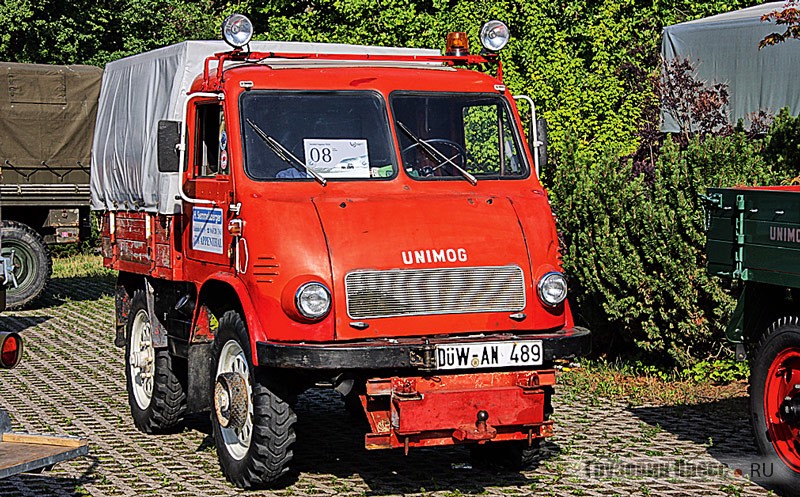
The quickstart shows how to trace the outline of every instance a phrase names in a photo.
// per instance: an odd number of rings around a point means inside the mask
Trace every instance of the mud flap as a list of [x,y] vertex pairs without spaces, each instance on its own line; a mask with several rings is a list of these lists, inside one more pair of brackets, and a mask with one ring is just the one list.
[[163,348],[167,347],[167,333],[164,326],[155,313],[154,294],[154,289],[149,280],[145,279],[146,288],[145,292],[149,317],[151,325],[151,339],[154,348]]

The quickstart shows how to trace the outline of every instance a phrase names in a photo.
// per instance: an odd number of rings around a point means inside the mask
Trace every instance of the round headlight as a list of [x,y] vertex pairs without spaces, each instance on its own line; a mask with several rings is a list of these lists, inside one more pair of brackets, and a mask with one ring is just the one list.
[[246,16],[239,14],[232,14],[225,19],[222,26],[222,31],[223,39],[230,45],[235,48],[241,48],[249,43],[253,34],[253,27],[251,22]]
[[309,319],[318,319],[323,317],[329,312],[331,305],[331,295],[328,289],[322,284],[318,282],[311,282],[301,285],[296,293],[295,300],[296,308],[301,315]]
[[510,34],[508,27],[502,22],[497,20],[493,20],[486,23],[482,26],[479,37],[483,46],[488,50],[494,52],[498,51],[505,47],[509,40]]
[[549,272],[542,277],[538,284],[538,293],[541,300],[544,304],[553,307],[562,303],[565,299],[567,295],[567,282],[563,274],[556,272]]

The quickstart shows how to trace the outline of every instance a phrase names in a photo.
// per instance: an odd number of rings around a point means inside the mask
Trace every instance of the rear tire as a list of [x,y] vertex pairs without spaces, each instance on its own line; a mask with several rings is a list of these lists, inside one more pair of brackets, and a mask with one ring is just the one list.
[[50,252],[41,236],[27,225],[13,221],[3,221],[0,236],[2,249],[0,253],[5,257],[11,257],[13,252],[14,275],[17,281],[17,288],[10,282],[6,292],[7,306],[10,309],[20,308],[28,305],[38,298],[44,291],[52,273],[52,260]]
[[493,442],[487,442],[481,445],[470,445],[470,453],[472,462],[475,466],[484,467],[499,466],[514,471],[524,470],[532,466],[539,456],[541,439],[534,439],[529,447],[527,441]]
[[166,349],[155,349],[152,344],[151,325],[144,291],[138,289],[132,297],[126,332],[126,383],[129,403],[135,426],[141,431],[149,434],[163,432],[173,429],[181,423],[186,409],[186,396],[184,388],[173,368],[173,358]]
[[[771,462],[774,476],[769,482],[783,488],[786,495],[799,495],[800,488],[800,317],[784,317],[773,323],[764,334],[758,344],[751,372],[750,383],[750,408],[752,425],[759,452]],[[789,412],[783,412],[788,406]]]
[[[237,311],[228,311],[221,317],[213,349],[214,366],[212,382],[216,391],[210,393],[214,399],[214,408],[211,415],[213,434],[221,469],[230,482],[242,488],[259,488],[275,482],[288,473],[288,465],[294,455],[291,448],[296,438],[294,430],[296,416],[290,406],[290,392],[285,384],[275,380],[265,368],[253,368],[250,343],[245,323]],[[229,389],[230,395],[218,395],[223,385],[238,385]],[[244,398],[239,394],[246,391]],[[241,379],[232,376],[240,375]]]

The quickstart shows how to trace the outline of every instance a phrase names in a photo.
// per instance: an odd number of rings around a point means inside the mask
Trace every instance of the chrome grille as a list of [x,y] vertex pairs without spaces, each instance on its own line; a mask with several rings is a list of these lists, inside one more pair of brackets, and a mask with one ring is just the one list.
[[495,267],[442,268],[375,271],[369,270],[355,271],[345,275],[348,315],[354,319],[377,318],[383,317],[488,312],[519,312],[525,308],[525,286],[522,268],[518,266],[501,266]]

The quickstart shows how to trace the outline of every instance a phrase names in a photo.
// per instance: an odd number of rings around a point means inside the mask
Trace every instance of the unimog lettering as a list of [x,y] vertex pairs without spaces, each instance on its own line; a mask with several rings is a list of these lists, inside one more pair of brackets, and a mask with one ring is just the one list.
[[800,236],[798,236],[798,228],[787,227],[783,226],[769,226],[769,237],[770,241],[775,241],[800,243]]
[[453,249],[453,248],[446,249],[431,249],[402,251],[402,257],[404,265],[440,263],[447,262],[451,263],[460,262],[467,262],[468,258],[466,249],[462,248]]

